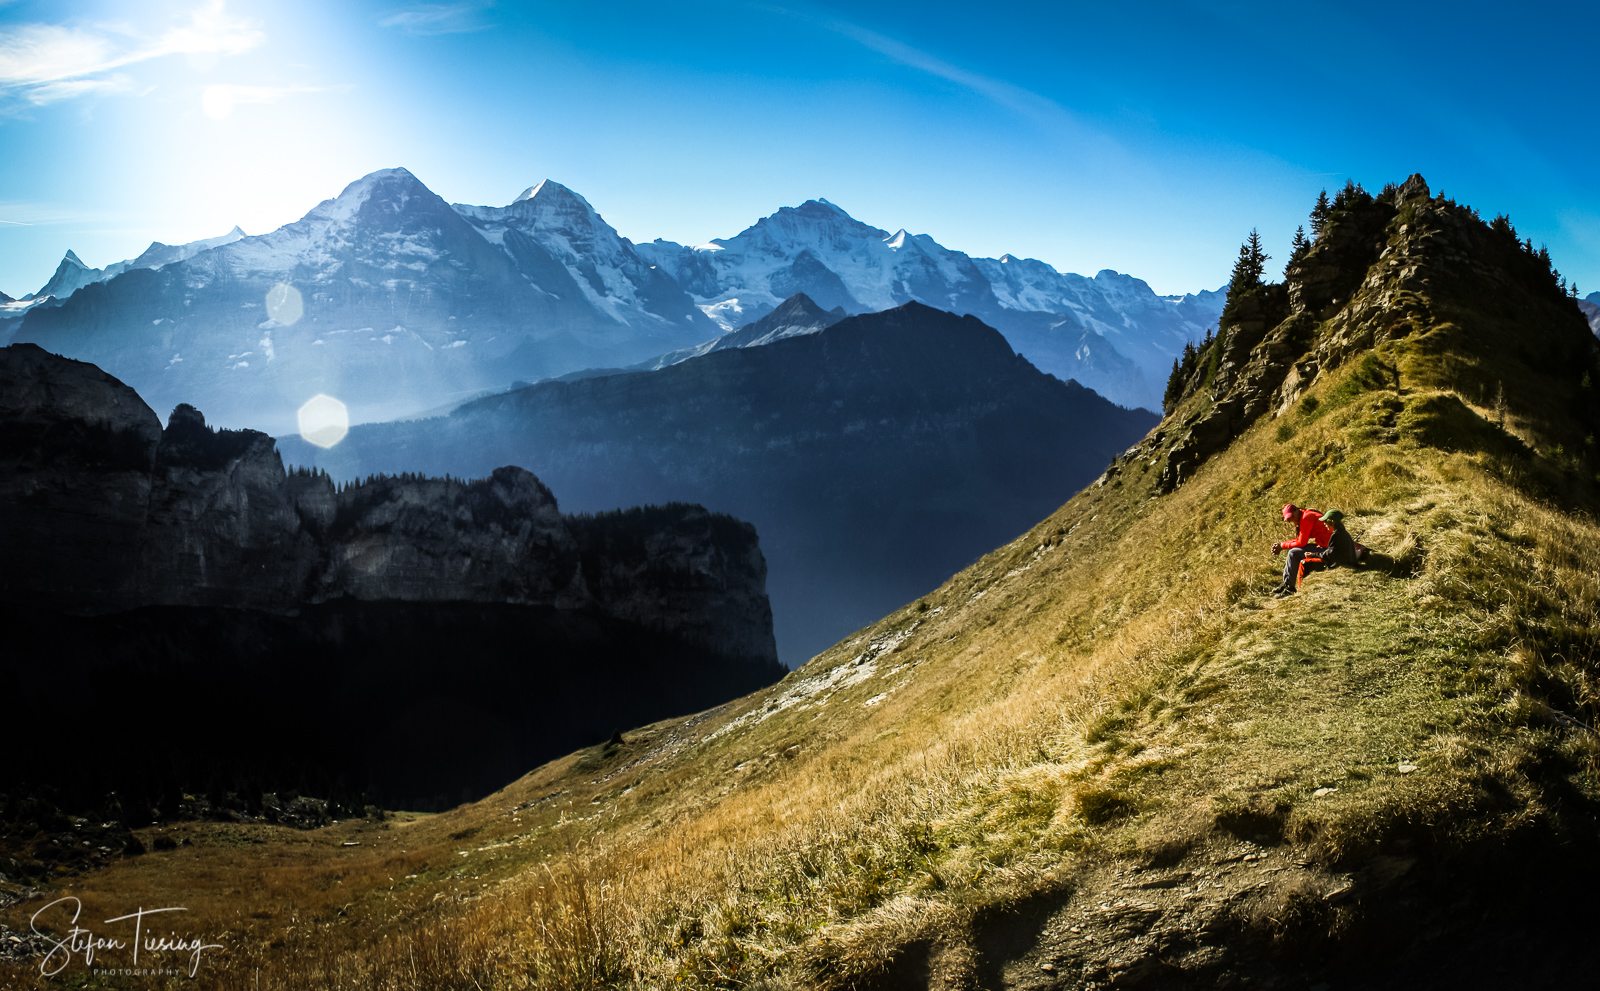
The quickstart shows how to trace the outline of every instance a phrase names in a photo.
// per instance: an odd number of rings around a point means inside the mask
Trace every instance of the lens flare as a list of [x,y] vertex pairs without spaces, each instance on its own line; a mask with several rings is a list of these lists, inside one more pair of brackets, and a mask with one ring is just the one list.
[[265,297],[266,310],[270,319],[283,326],[293,325],[300,320],[303,314],[303,300],[299,291],[288,283],[278,283],[269,290]]
[[297,417],[300,436],[309,443],[322,448],[332,448],[345,438],[349,429],[349,416],[346,404],[326,394],[317,394],[299,408]]

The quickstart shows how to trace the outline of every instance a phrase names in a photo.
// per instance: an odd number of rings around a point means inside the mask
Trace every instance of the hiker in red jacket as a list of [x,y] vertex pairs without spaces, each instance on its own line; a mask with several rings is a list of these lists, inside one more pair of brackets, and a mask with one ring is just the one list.
[[1275,555],[1281,550],[1288,553],[1281,584],[1273,590],[1275,595],[1286,596],[1295,593],[1297,584],[1297,574],[1302,560],[1308,556],[1319,557],[1331,545],[1332,531],[1323,521],[1320,513],[1315,510],[1300,508],[1289,502],[1282,509],[1283,519],[1295,525],[1297,529],[1296,539],[1273,544],[1272,550]]

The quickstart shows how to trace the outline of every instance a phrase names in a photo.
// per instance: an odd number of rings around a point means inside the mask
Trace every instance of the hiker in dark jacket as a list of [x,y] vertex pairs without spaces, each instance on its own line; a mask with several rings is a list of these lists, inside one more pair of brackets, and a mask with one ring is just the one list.
[[1324,518],[1324,523],[1331,528],[1331,536],[1327,552],[1322,555],[1322,563],[1347,567],[1354,567],[1359,563],[1360,555],[1359,546],[1345,528],[1343,513],[1337,509],[1328,513]]
[[1366,550],[1353,539],[1345,527],[1343,513],[1335,509],[1323,516],[1323,523],[1330,528],[1330,538],[1327,547],[1320,550],[1308,549],[1301,560],[1295,575],[1295,585],[1302,584],[1306,573],[1336,566],[1355,567],[1359,565]]
[[1281,584],[1273,590],[1274,595],[1285,596],[1296,592],[1302,562],[1308,555],[1318,557],[1330,546],[1332,531],[1323,521],[1320,513],[1315,510],[1300,508],[1289,502],[1282,509],[1283,520],[1296,525],[1297,535],[1295,539],[1273,544],[1272,550],[1275,555],[1281,550],[1288,552]]

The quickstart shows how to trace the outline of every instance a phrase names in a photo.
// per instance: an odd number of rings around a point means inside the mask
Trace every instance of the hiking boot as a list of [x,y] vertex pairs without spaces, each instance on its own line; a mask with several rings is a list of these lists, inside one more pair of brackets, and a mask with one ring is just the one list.
[[1286,584],[1281,584],[1274,590],[1273,595],[1276,597],[1283,598],[1295,594],[1295,588]]

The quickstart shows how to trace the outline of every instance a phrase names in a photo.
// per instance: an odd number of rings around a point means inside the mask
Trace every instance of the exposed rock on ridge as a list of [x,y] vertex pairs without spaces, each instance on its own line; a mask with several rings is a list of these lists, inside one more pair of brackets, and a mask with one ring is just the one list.
[[[1261,286],[1234,302],[1228,319],[1181,383],[1176,406],[1160,430],[1118,459],[1107,474],[1114,476],[1130,458],[1160,462],[1159,490],[1171,491],[1264,414],[1281,415],[1321,375],[1389,340],[1442,323],[1463,336],[1463,347],[1482,347],[1447,314],[1436,312],[1438,299],[1494,300],[1474,310],[1492,315],[1526,308],[1552,324],[1579,324],[1572,309],[1551,307],[1546,293],[1534,290],[1549,274],[1514,236],[1485,225],[1474,212],[1433,193],[1419,174],[1373,198],[1356,187],[1337,199],[1326,229],[1300,260],[1290,263],[1284,283]],[[1568,334],[1570,346],[1561,353],[1535,356],[1538,364],[1587,362],[1582,336]],[[1487,401],[1498,383],[1471,382]]]

